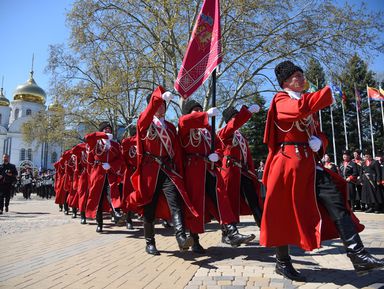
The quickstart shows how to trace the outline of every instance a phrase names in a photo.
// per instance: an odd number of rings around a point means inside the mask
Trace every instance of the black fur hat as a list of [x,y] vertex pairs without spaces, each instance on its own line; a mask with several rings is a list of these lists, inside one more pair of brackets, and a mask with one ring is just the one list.
[[112,131],[112,129],[113,129],[111,124],[107,121],[104,121],[100,123],[99,126],[99,131],[102,132],[106,127],[110,127]]
[[136,135],[136,130],[137,132],[136,128],[136,125],[132,124],[130,124],[128,128],[129,135],[132,136]]
[[354,152],[359,153],[357,154],[361,155],[362,151],[359,149],[355,149]]
[[238,113],[240,112],[235,108],[233,106],[229,106],[231,107],[226,108],[223,112],[222,114],[224,119],[227,124],[231,119],[233,117]]
[[284,61],[280,63],[275,67],[275,74],[279,84],[281,88],[282,88],[284,81],[285,81],[293,74],[297,71],[299,71],[303,73],[303,70],[290,61]]
[[342,154],[345,155],[351,156],[351,152],[348,150],[343,150]]
[[197,101],[193,100],[190,100],[186,102],[183,106],[182,110],[182,114],[185,115],[191,113],[192,110],[196,107],[200,107],[202,110],[203,108]]

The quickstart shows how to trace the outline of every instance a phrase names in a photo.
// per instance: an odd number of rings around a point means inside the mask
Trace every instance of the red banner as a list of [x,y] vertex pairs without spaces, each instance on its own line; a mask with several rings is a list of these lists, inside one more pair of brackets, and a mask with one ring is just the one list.
[[355,88],[355,94],[357,109],[359,112],[361,109],[361,95],[359,91]]
[[381,95],[379,90],[378,89],[367,86],[367,96],[372,100],[380,101],[384,101],[384,95]]
[[219,0],[205,0],[201,10],[197,18],[188,47],[184,56],[183,62],[174,85],[175,90],[177,90],[184,99],[188,98],[191,94],[199,88],[209,76],[212,72],[222,61],[220,22],[220,13]]

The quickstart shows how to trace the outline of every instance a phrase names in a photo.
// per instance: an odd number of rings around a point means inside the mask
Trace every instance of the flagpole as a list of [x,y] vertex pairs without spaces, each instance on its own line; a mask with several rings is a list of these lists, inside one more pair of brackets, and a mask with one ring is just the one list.
[[357,93],[356,85],[354,82],[355,98],[356,114],[357,119],[358,131],[359,145],[359,149],[362,150],[362,146],[361,133],[360,123],[359,110],[359,106],[357,100],[356,91]]
[[331,124],[332,131],[333,145],[334,159],[334,163],[337,165],[336,147],[335,139],[334,124],[333,115],[332,104],[330,107]]
[[[322,120],[322,112],[320,108],[319,113],[319,117],[320,127],[320,131],[323,131]],[[316,88],[318,89],[319,87],[318,82],[318,78],[316,78]]]
[[369,113],[370,125],[371,135],[372,151],[372,155],[374,159],[375,157],[375,149],[374,145],[373,130],[372,119],[370,103],[370,99],[368,91],[368,85],[367,87],[367,93],[368,103]]
[[[212,107],[216,107],[216,67],[212,72]],[[211,117],[211,152],[213,153],[215,150],[215,117]]]
[[382,100],[381,99],[380,104],[382,117],[383,127],[383,133],[384,131],[384,118],[383,103],[384,101]]
[[[344,95],[342,90],[341,89],[342,94],[342,106],[343,122],[344,127],[345,143],[345,147],[347,151],[348,149],[348,141],[346,125],[345,113],[345,109],[344,105],[346,104],[346,99],[343,99],[343,96],[347,97],[345,96],[347,95]],[[340,87],[341,88],[341,84]]]

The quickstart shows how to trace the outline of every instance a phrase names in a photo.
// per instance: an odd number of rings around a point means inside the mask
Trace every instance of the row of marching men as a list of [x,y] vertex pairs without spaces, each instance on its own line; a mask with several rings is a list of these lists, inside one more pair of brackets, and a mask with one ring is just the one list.
[[343,160],[339,167],[332,163],[326,154],[324,158],[324,166],[341,175],[347,181],[348,195],[348,199],[353,210],[364,211],[367,213],[384,213],[384,156],[382,152],[378,152],[376,159],[373,158],[370,149],[366,149],[363,154],[363,159],[361,156],[363,151],[356,149],[353,154],[348,150],[344,150],[342,156]]
[[103,212],[110,212],[115,219],[121,218],[121,211],[129,215],[134,212],[142,216],[147,253],[159,256],[155,241],[154,221],[158,218],[172,221],[179,250],[187,250],[191,247],[194,252],[201,253],[205,251],[199,242],[199,234],[205,232],[205,224],[214,219],[221,223],[222,241],[235,247],[255,239],[255,234],[246,235],[240,233],[237,227],[241,215],[253,215],[256,225],[260,227],[262,212],[262,202],[259,192],[259,185],[248,143],[239,130],[259,109],[259,105],[243,106],[239,111],[231,106],[222,112],[226,125],[214,136],[215,150],[211,151],[212,136],[208,118],[218,116],[219,110],[214,107],[205,112],[200,104],[193,100],[188,101],[183,107],[177,128],[165,119],[167,104],[174,96],[159,86],[147,99],[148,105],[138,118],[135,134],[123,140],[121,144],[113,140],[112,127],[108,122],[100,123],[99,131],[85,135],[85,141],[66,151],[55,165],[56,171],[56,203],[72,207],[75,215],[78,209],[81,213],[81,223],[85,223],[87,218],[97,219],[97,232],[103,232]]

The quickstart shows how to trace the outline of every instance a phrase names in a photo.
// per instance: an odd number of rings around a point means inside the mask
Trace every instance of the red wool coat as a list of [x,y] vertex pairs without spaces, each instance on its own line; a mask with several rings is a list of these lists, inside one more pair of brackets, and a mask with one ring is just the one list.
[[[129,205],[131,210],[141,210],[143,206],[151,202],[154,194],[158,176],[160,169],[164,171],[175,185],[182,199],[186,209],[184,213],[190,213],[195,216],[198,216],[189,198],[184,186],[183,175],[183,170],[181,150],[175,127],[172,123],[165,121],[166,125],[166,130],[174,153],[173,162],[169,162],[167,168],[161,167],[149,154],[159,157],[165,158],[169,157],[166,149],[156,133],[156,126],[153,122],[153,118],[158,109],[164,102],[161,95],[165,92],[163,88],[159,86],[153,93],[149,103],[145,110],[140,115],[137,124],[137,143],[138,167],[131,179],[135,191],[130,196]],[[170,219],[170,214],[169,207],[163,194],[161,194],[159,198],[155,215],[157,218]],[[172,166],[173,172],[168,167]]]
[[[239,129],[251,118],[252,114],[244,105],[237,115],[232,118],[218,133],[218,137],[222,143],[224,150],[223,169],[221,172],[230,200],[231,207],[236,217],[236,222],[239,222],[239,215],[248,215],[252,213],[244,198],[240,193],[241,177],[242,173],[253,180],[253,186],[258,198],[259,204],[262,204],[260,193],[260,187],[254,167],[252,156],[249,148],[248,143],[244,137],[246,152],[246,158],[244,158],[240,145],[235,141],[234,135],[235,131]],[[233,160],[246,166],[251,173],[252,174],[247,173],[237,166],[232,163]]]
[[[217,167],[211,168],[211,164],[208,160],[208,155],[210,154],[210,127],[208,123],[208,116],[206,112],[196,112],[179,117],[178,132],[183,149],[185,177],[185,186],[192,203],[200,216],[191,218],[187,222],[190,229],[193,233],[204,233],[204,224],[214,218],[222,224],[229,224],[235,222],[236,218],[230,209],[230,202],[224,184],[223,180]],[[205,191],[206,175],[207,171],[216,176],[216,192],[217,204],[213,203],[211,199],[206,197]],[[215,143],[217,148],[215,152],[221,155],[220,143],[217,138]],[[209,136],[207,139],[204,133],[198,128],[207,128]]]
[[71,155],[69,159],[66,163],[65,182],[65,189],[68,193],[67,198],[67,202],[68,206],[74,208],[78,208],[78,202],[77,187],[76,189],[77,184],[77,180],[75,174],[75,168],[77,160],[76,159],[76,155],[73,154],[73,149],[71,149],[70,152]]
[[[86,135],[85,139],[90,149],[87,162],[88,162],[87,169],[89,176],[89,192],[86,209],[86,217],[91,218],[95,218],[99,202],[106,178],[107,175],[110,187],[112,204],[115,208],[119,208],[121,206],[120,195],[118,187],[119,183],[118,177],[123,163],[120,146],[117,142],[111,140],[109,149],[104,148],[103,140],[107,140],[108,138],[104,132],[97,132]],[[110,207],[106,198],[104,198],[103,207],[103,211],[110,212]],[[111,168],[107,171],[103,169],[102,164],[108,162]]]
[[132,136],[123,140],[121,145],[123,160],[124,160],[125,168],[123,175],[123,180],[122,203],[122,208],[124,212],[127,212],[129,207],[129,196],[134,190],[131,180],[131,178],[137,167],[137,155],[136,148],[137,140],[136,136]]
[[55,203],[58,204],[64,204],[65,198],[63,200],[60,194],[63,182],[64,172],[65,172],[65,168],[62,164],[62,157],[54,164],[55,170],[55,181],[54,185],[55,195]]
[[56,174],[55,181],[56,192],[55,203],[58,204],[64,204],[66,201],[67,197],[67,193],[66,188],[68,189],[68,184],[67,180],[68,178],[66,172],[67,167],[66,164],[67,162],[70,158],[71,154],[70,150],[66,150],[68,151],[65,151],[60,159],[57,164]]
[[85,212],[87,199],[88,195],[88,185],[87,162],[87,158],[86,143],[81,143],[73,147],[72,152],[76,159],[74,175],[73,189],[76,191],[76,196],[78,207],[81,212]]
[[[326,87],[318,92],[303,94],[300,100],[293,99],[285,92],[278,92],[273,99],[268,114],[264,138],[264,142],[268,145],[269,152],[265,166],[263,181],[267,189],[261,228],[260,241],[261,245],[270,247],[291,244],[296,245],[305,250],[310,250],[320,247],[321,241],[338,237],[335,226],[322,205],[317,202],[315,187],[316,167],[317,162],[315,153],[307,146],[300,145],[297,152],[294,145],[287,145],[281,148],[280,144],[284,142],[307,143],[310,135],[314,135],[321,138],[324,152],[327,141],[326,136],[319,131],[318,124],[312,114],[328,106],[333,102],[330,87]],[[346,195],[346,183],[339,175],[324,168],[332,177],[341,192]],[[362,230],[363,226],[359,225],[357,220],[351,211],[353,219],[357,226],[358,230]]]

